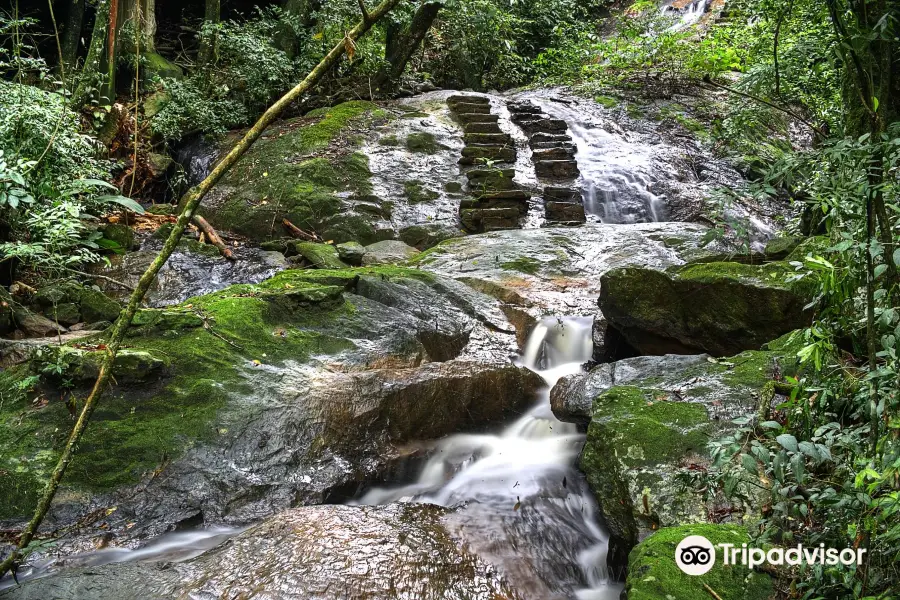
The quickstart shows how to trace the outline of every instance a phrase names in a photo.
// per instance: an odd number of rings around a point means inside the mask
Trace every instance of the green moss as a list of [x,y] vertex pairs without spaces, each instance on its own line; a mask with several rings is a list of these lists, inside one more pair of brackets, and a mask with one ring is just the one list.
[[379,145],[386,146],[399,146],[401,142],[398,137],[394,134],[390,134],[382,137],[378,140]]
[[404,182],[404,192],[409,203],[416,204],[433,201],[439,198],[439,194],[431,189],[426,188],[422,182],[418,180],[412,180]]
[[296,244],[296,252],[311,263],[318,268],[337,269],[348,267],[348,265],[342,261],[338,255],[338,251],[333,245],[308,242],[300,242]]
[[723,600],[766,600],[774,594],[773,582],[766,574],[751,572],[747,567],[724,565],[722,551],[718,549],[715,566],[706,574],[698,576],[687,575],[680,570],[674,559],[677,545],[687,536],[698,535],[707,538],[714,546],[720,543],[731,543],[738,547],[750,541],[748,533],[743,527],[727,525],[684,525],[686,526],[664,528],[655,533],[633,549],[629,557],[629,573],[626,582],[626,590],[629,600],[655,600],[701,598],[711,597],[709,590],[713,591]]
[[[221,199],[201,210],[214,226],[239,233],[260,241],[269,238],[274,231],[280,232],[280,221],[286,218],[299,227],[320,233],[339,227],[349,216],[342,209],[341,196],[365,197],[371,194],[370,172],[366,155],[352,150],[361,142],[348,138],[350,130],[369,126],[381,113],[373,104],[366,102],[348,102],[332,108],[314,111],[304,119],[287,121],[272,128],[228,173],[213,192],[213,197],[220,189],[225,190]],[[329,147],[328,157],[309,157]],[[355,239],[368,243],[373,239],[352,238],[334,240],[340,242]],[[371,226],[363,234],[373,235]],[[309,124],[310,117],[319,120]]]
[[502,263],[500,265],[503,270],[512,271],[516,271],[532,275],[537,274],[540,270],[542,265],[541,262],[533,258],[524,256]]
[[416,132],[408,135],[406,141],[406,146],[409,151],[418,153],[433,154],[437,152],[438,148],[438,144],[433,134],[426,132]]
[[618,105],[618,99],[609,96],[599,95],[593,99],[598,103],[606,108],[611,109]]

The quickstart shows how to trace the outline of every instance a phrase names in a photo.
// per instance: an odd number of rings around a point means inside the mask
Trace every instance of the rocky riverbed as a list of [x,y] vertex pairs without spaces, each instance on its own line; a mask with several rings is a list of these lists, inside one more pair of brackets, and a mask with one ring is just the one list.
[[[115,384],[102,401],[44,525],[41,545],[19,572],[24,586],[4,579],[2,598],[229,597],[254,593],[283,598],[614,598],[624,582],[636,598],[653,580],[633,578],[680,527],[707,527],[710,535],[740,536],[740,516],[759,506],[733,506],[685,486],[676,473],[709,464],[706,442],[773,397],[772,379],[796,369],[791,332],[809,322],[810,289],[790,264],[815,247],[815,240],[767,239],[773,232],[772,209],[738,207],[753,225],[751,255],[709,238],[701,201],[716,184],[740,185],[740,175],[684,132],[669,136],[671,125],[554,89],[502,96],[439,91],[392,103],[349,102],[275,125],[212,192],[201,212],[236,246],[236,260],[230,263],[196,240],[184,243],[158,279],[114,367]],[[104,336],[122,294],[156,250],[165,231],[137,238],[134,250],[97,269],[96,287],[66,284],[4,300],[0,417],[0,526],[9,542],[30,513],[72,423],[71,416],[97,372]],[[316,235],[318,241],[299,241],[288,236],[285,223]],[[737,598],[742,580],[717,588],[722,597]],[[217,150],[191,163],[208,169]],[[765,589],[767,577],[753,577],[752,585]]]

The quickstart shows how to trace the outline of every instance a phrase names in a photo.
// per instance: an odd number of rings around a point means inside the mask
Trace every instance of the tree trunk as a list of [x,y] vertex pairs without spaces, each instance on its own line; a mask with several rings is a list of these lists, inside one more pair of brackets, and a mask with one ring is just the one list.
[[[215,56],[215,52],[216,38],[215,34],[201,36],[200,42],[199,59],[200,63],[211,63]],[[218,24],[221,20],[221,9],[220,0],[206,0],[205,4],[204,25],[213,25]]]
[[[109,383],[115,358],[136,313],[158,273],[176,248],[201,201],[210,190],[250,148],[272,122],[289,106],[310,90],[338,61],[347,49],[345,37],[339,41],[305,79],[272,105],[223,158],[202,182],[187,192],[181,202],[183,208],[161,250],[141,277],[125,308],[116,321],[107,339],[104,358],[99,369],[99,373],[91,392],[87,398],[31,519],[19,539],[17,547],[0,565],[0,577],[17,566],[23,549],[29,545],[48,511],[62,479],[75,454],[76,449],[99,399]],[[362,20],[345,35],[352,40],[358,40],[402,0],[384,0],[371,11],[364,11]]]
[[100,100],[105,96],[111,103],[114,98],[114,69],[110,69],[110,58],[116,58],[114,52],[111,57],[108,48],[109,34],[110,30],[109,26],[113,4],[117,0],[97,0],[95,21],[88,53],[81,74],[77,88],[72,100],[76,110],[92,99]]
[[[141,37],[140,42],[141,52],[155,52],[154,40],[157,26],[155,16],[155,0],[118,0],[119,5],[117,29],[118,51],[134,51],[134,27],[139,27]],[[122,30],[129,26],[128,35]]]
[[62,34],[61,45],[62,55],[60,59],[67,72],[70,72],[77,60],[79,43],[82,31],[85,7],[84,0],[69,0],[65,24]]
[[380,88],[387,83],[395,81],[401,76],[413,54],[422,42],[437,16],[443,6],[443,2],[427,2],[419,7],[409,25],[404,28],[400,29],[393,25],[388,27],[388,37],[385,50],[385,57],[388,63],[376,76],[374,83],[376,88]]

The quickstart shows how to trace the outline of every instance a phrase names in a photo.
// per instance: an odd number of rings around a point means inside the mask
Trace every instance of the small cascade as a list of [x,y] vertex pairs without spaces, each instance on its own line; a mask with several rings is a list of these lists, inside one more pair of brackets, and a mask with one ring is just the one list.
[[471,197],[460,202],[460,221],[469,232],[479,232],[519,228],[521,219],[527,214],[530,195],[514,182],[515,170],[511,165],[515,165],[517,154],[511,136],[499,127],[499,115],[492,113],[491,101],[488,97],[471,95],[456,95],[448,97],[447,102],[454,117],[463,125],[465,145],[459,163],[463,166],[468,182],[468,189]]
[[548,223],[566,225],[577,225],[586,221],[581,192],[573,186],[580,173],[575,157],[576,148],[569,133],[566,121],[551,117],[543,112],[541,108],[532,102],[527,100],[508,104],[513,121],[528,135],[536,175],[541,182],[546,184],[543,193],[545,218]]
[[506,575],[531,598],[566,597],[610,600],[617,599],[622,587],[610,580],[606,569],[607,535],[598,522],[597,504],[575,464],[585,437],[574,424],[559,422],[550,411],[549,390],[561,377],[578,372],[593,353],[591,318],[545,318],[535,327],[526,344],[520,364],[543,376],[547,384],[536,405],[519,419],[497,433],[473,433],[452,435],[436,443],[431,456],[415,481],[400,486],[372,489],[357,501],[361,504],[385,504],[398,501],[431,503],[457,508],[456,531],[471,548],[501,566]]
[[665,4],[661,9],[661,13],[666,16],[676,16],[678,20],[674,25],[670,27],[670,31],[679,31],[688,27],[698,22],[707,11],[710,4],[710,0],[674,0]]

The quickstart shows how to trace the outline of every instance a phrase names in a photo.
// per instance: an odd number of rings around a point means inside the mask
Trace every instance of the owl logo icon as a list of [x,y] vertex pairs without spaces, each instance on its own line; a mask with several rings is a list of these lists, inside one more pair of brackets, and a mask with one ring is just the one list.
[[715,563],[715,550],[713,545],[706,537],[693,535],[685,538],[677,545],[675,552],[675,561],[679,568],[685,573],[689,575],[695,576],[704,574],[711,570]]

